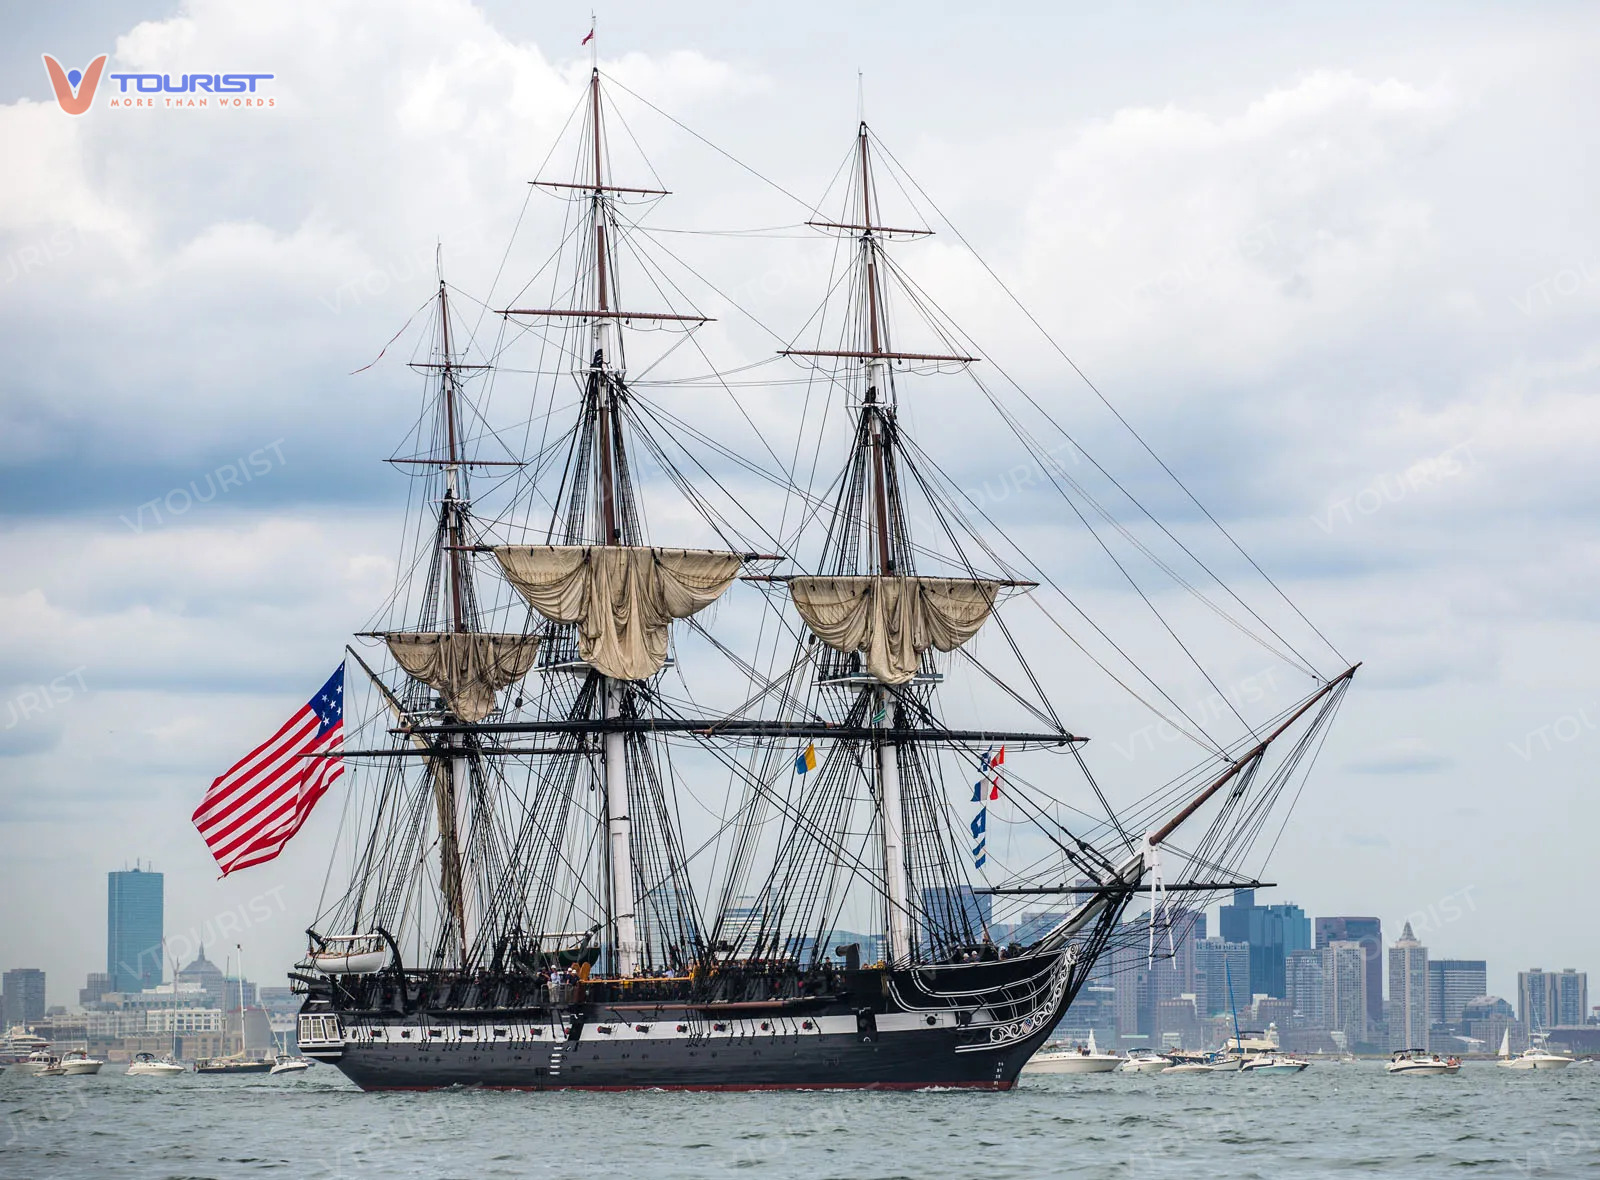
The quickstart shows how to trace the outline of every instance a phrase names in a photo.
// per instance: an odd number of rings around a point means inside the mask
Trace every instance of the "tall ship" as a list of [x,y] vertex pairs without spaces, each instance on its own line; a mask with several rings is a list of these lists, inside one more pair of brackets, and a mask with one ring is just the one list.
[[[1161,561],[1162,532],[1113,528],[1063,450],[1032,431],[980,377],[976,398],[1027,454],[1031,476],[1016,489],[1023,521],[964,491],[912,434],[917,379],[967,377],[988,358],[917,286],[894,249],[931,231],[883,211],[884,175],[910,199],[898,165],[861,121],[827,200],[799,229],[835,251],[816,316],[776,342],[771,382],[713,365],[700,314],[657,258],[645,216],[665,194],[652,176],[612,178],[618,116],[596,67],[568,128],[581,141],[573,171],[530,190],[565,202],[566,227],[515,299],[476,305],[441,278],[426,310],[433,327],[414,355],[426,398],[412,434],[390,460],[414,482],[396,590],[348,649],[343,764],[350,769],[329,890],[296,970],[300,1050],[370,1090],[474,1086],[531,1089],[1009,1088],[1113,946],[1163,959],[1195,911],[1184,899],[1257,881],[1251,848],[1279,830],[1356,668],[1320,669],[1226,584],[1177,570],[1189,599],[1306,675],[1304,689],[1216,739],[1217,717],[1192,718],[1157,679],[1113,664],[1058,573],[1026,555],[1018,537],[1050,538],[1071,518]],[[1115,806],[1058,705],[1065,678],[1095,667],[1202,747],[1201,762]],[[532,380],[518,430],[489,425],[489,394]],[[671,358],[696,358],[682,379],[656,379]],[[1147,599],[1161,636],[1173,632],[1165,604]]]

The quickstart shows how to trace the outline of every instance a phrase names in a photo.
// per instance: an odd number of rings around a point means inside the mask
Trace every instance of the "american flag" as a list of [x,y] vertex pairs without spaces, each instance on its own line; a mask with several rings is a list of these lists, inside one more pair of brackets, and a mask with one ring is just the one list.
[[271,737],[214,781],[192,819],[225,876],[233,871],[273,859],[302,826],[330,784],[344,772],[341,758],[310,756],[331,753],[342,747],[344,670],[342,663],[320,690]]

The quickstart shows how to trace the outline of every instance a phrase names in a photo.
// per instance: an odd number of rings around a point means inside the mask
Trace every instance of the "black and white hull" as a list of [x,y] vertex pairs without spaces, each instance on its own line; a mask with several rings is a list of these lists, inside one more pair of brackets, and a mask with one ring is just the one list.
[[1068,1004],[1072,970],[1057,960],[1018,965],[1008,985],[929,991],[929,982],[948,983],[951,975],[996,975],[981,968],[862,974],[877,985],[871,1004],[857,988],[840,995],[759,1003],[580,1003],[493,1011],[422,1011],[407,1015],[325,1008],[314,999],[300,1017],[300,1045],[304,1055],[335,1065],[364,1090],[428,1089],[455,1086],[518,1089],[897,1089],[954,1087],[1008,1090]]

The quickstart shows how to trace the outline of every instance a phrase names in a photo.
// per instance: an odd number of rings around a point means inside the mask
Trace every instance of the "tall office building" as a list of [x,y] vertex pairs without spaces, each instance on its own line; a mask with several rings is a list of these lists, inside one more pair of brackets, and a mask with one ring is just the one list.
[[1539,968],[1518,972],[1518,988],[1517,1017],[1531,1033],[1546,1029],[1555,1023],[1555,997],[1554,976]]
[[1432,960],[1428,961],[1429,989],[1429,1010],[1432,1023],[1437,1025],[1443,1024],[1459,1032],[1464,1006],[1487,992],[1486,960]]
[[1322,949],[1323,967],[1324,1028],[1343,1032],[1350,1044],[1367,1041],[1369,1022],[1367,972],[1368,958],[1366,946],[1361,942],[1350,940],[1331,940]]
[[1324,1027],[1325,1014],[1322,952],[1310,949],[1296,949],[1286,955],[1286,998],[1291,1004],[1295,1022],[1298,1027],[1313,1029]]
[[32,968],[18,968],[6,972],[0,979],[0,1006],[3,1010],[3,1022],[6,1029],[43,1020],[45,1012],[45,972]]
[[1573,1026],[1585,1023],[1588,1009],[1587,974],[1568,967],[1553,978],[1555,991],[1553,1010],[1554,1017],[1553,1024],[1561,1026]]
[[1230,1012],[1231,1006],[1247,1007],[1252,999],[1249,987],[1250,949],[1249,943],[1221,938],[1208,938],[1195,944],[1196,998],[1201,1020]]
[[1286,952],[1282,910],[1293,910],[1305,917],[1298,906],[1256,905],[1256,891],[1252,889],[1234,889],[1234,903],[1218,909],[1218,933],[1231,942],[1250,943],[1250,991],[1254,995],[1283,997],[1283,956]]
[[1428,1049],[1430,1027],[1427,949],[1415,937],[1410,923],[1406,922],[1401,936],[1389,950],[1389,990],[1390,994],[1389,1035],[1391,1049],[1415,1048]]
[[163,874],[136,867],[132,870],[114,871],[108,874],[107,963],[106,973],[111,976],[114,992],[135,993],[158,986],[163,981]]
[[1337,916],[1315,918],[1315,948],[1321,950],[1336,941],[1356,942],[1361,944],[1365,958],[1365,1012],[1368,1023],[1381,1021],[1383,1014],[1383,942],[1381,924],[1379,918],[1364,916]]

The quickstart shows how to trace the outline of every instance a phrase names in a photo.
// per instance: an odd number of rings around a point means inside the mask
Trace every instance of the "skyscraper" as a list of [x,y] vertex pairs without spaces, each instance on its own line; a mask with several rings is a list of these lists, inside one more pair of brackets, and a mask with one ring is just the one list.
[[114,871],[108,874],[107,969],[115,992],[136,992],[157,986],[163,981],[163,874],[136,867],[134,870]]
[[1380,920],[1376,917],[1360,916],[1338,916],[1315,918],[1315,948],[1321,950],[1335,941],[1360,942],[1365,958],[1365,1012],[1368,1023],[1381,1020],[1383,1012],[1383,940]]
[[1574,1025],[1584,1023],[1587,1013],[1587,974],[1568,968],[1559,973],[1548,973],[1539,968],[1518,973],[1518,993],[1517,1016],[1530,1032],[1541,1031],[1557,1025]]
[[1299,1028],[1324,1028],[1325,1013],[1322,952],[1309,949],[1296,949],[1286,955],[1286,992]]
[[29,1024],[43,1020],[45,1011],[45,974],[42,970],[31,968],[18,968],[6,971],[0,979],[0,989],[3,993],[3,1024],[8,1029],[15,1025]]
[[1428,961],[1429,987],[1429,1010],[1432,1023],[1447,1025],[1459,1032],[1464,1006],[1487,992],[1486,960],[1432,960]]
[[1582,1025],[1586,1020],[1588,1007],[1587,974],[1568,967],[1559,975],[1553,977],[1555,986],[1554,1024],[1562,1026]]
[[1368,1039],[1369,1013],[1367,1007],[1367,966],[1369,961],[1364,943],[1352,940],[1331,940],[1322,948],[1323,966],[1324,1027],[1343,1032],[1349,1043],[1358,1043]]
[[1227,1013],[1230,1009],[1230,979],[1232,988],[1231,1000],[1233,1006],[1248,1007],[1251,997],[1248,985],[1250,966],[1250,948],[1249,943],[1209,937],[1195,944],[1196,998],[1201,1019]]
[[1415,1048],[1429,1049],[1428,961],[1426,948],[1415,937],[1410,923],[1406,922],[1401,936],[1389,950],[1389,985],[1390,999],[1389,1036],[1391,1049]]

